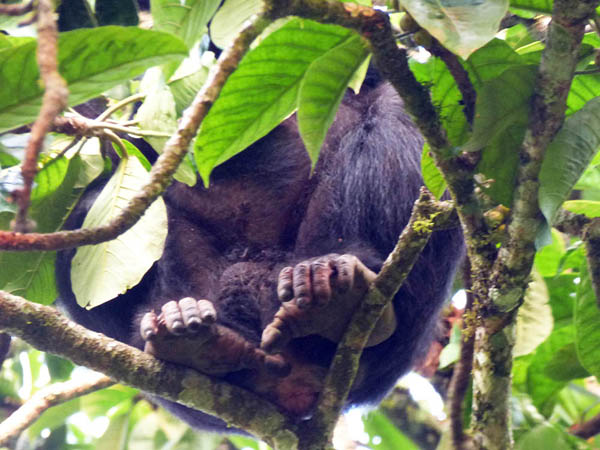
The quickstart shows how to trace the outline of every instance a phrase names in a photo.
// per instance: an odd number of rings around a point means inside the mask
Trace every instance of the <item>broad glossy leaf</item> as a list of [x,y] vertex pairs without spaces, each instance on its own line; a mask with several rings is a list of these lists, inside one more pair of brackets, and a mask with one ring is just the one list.
[[543,278],[537,271],[532,271],[533,278],[528,287],[523,304],[519,307],[516,324],[516,341],[514,349],[514,356],[516,357],[528,354],[532,352],[543,342],[549,337],[552,332],[554,323],[551,308],[549,304],[549,293]]
[[[62,157],[40,171],[35,178],[41,182],[34,188],[30,213],[37,226],[36,230],[40,232],[53,232],[60,229],[72,207],[82,193],[82,189],[74,189],[78,179],[81,168],[81,162],[79,157],[75,157],[69,162],[66,158]],[[22,296],[32,301],[44,304],[51,304],[57,296],[54,274],[54,264],[56,252],[0,252],[0,289]]]
[[557,350],[546,366],[546,373],[548,377],[558,381],[569,381],[575,379],[588,377],[590,374],[581,364],[577,355],[575,343],[571,343]]
[[482,149],[494,138],[498,136],[508,129],[517,126],[522,127],[528,123],[530,107],[530,99],[533,93],[534,83],[538,67],[527,65],[508,68],[499,76],[484,83],[477,97],[476,108],[476,113],[473,125],[473,134],[471,138],[461,149],[465,151],[476,151]]
[[565,386],[566,382],[554,380],[548,377],[545,371],[548,364],[552,359],[558,350],[574,341],[575,333],[574,327],[570,326],[566,326],[553,331],[549,338],[538,347],[535,352],[527,371],[527,375],[526,388],[534,404],[543,414],[547,414],[551,412],[555,394]]
[[600,144],[600,98],[596,98],[588,102],[585,106],[568,118],[546,151],[539,177],[540,185],[538,196],[540,208],[546,218],[547,222],[551,224],[558,209],[567,198],[571,190],[594,156]]
[[573,446],[569,445],[565,438],[566,432],[551,424],[544,423],[534,428],[521,437],[516,443],[515,450],[549,449],[556,450],[572,450]]
[[[71,273],[72,287],[79,304],[83,307],[94,307],[118,296],[137,284],[152,265],[162,254],[167,231],[166,209],[163,201],[160,197],[148,208],[140,220],[129,230],[112,241],[78,248],[72,262]],[[83,228],[91,228],[106,224],[120,214],[137,191],[148,179],[149,175],[137,158],[130,157],[123,160],[92,206],[83,223]]]
[[441,173],[436,166],[430,153],[428,144],[425,142],[421,159],[421,170],[425,186],[429,189],[436,198],[440,199],[446,189],[447,185]]
[[371,448],[381,450],[394,450],[398,449],[409,450],[418,450],[419,447],[390,421],[383,413],[377,411],[373,411],[363,420],[365,427],[365,431],[372,437],[378,436],[381,438],[379,442],[369,442]]
[[[175,99],[169,87],[163,79],[161,70],[157,68],[153,68],[147,71],[141,83],[140,90],[148,95],[138,110],[135,117],[140,122],[140,126],[144,129],[163,132],[170,134],[174,133],[177,127],[177,117]],[[187,157],[179,166],[174,176],[175,179],[191,186],[195,185],[196,181],[196,174]],[[159,154],[162,153],[165,144],[168,138],[164,137],[151,137],[149,136],[145,138]]]
[[[448,133],[448,137],[452,145],[458,146],[464,144],[470,133],[470,128],[466,121],[461,102],[462,96],[452,76],[443,62],[438,58],[430,58],[427,63],[421,64],[411,59],[411,67],[419,81],[430,86],[433,101],[440,111],[442,122]],[[497,77],[509,68],[524,64],[523,58],[512,49],[506,42],[499,39],[494,39],[469,57],[463,64],[469,75],[469,79],[477,90],[481,89],[482,83]]]
[[352,38],[356,34],[341,27],[320,24],[308,20],[294,19],[265,38],[257,47],[246,54],[238,68],[229,78],[201,126],[200,132],[195,142],[195,157],[199,171],[206,185],[212,169],[246,148],[251,144],[265,135],[296,109],[299,86],[310,64],[333,48]]
[[297,114],[298,126],[302,139],[311,159],[313,169],[317,161],[320,149],[329,128],[333,122],[339,105],[355,72],[359,69],[369,53],[365,44],[358,35],[354,35],[342,44],[333,48],[314,61],[308,68],[300,86],[298,97],[298,110]]
[[596,97],[600,96],[600,74],[582,74],[574,77],[569,92],[567,99],[567,115],[570,115],[582,108],[586,103]]
[[552,12],[553,0],[511,0],[510,4],[512,8],[517,8],[526,10],[538,13],[542,13],[549,14]]
[[[152,66],[182,59],[187,53],[187,47],[177,38],[165,33],[131,27],[108,26],[92,29],[81,29],[63,33],[59,37],[59,70],[69,86],[69,105],[79,104],[121,83],[130,80]],[[43,90],[39,82],[39,71],[35,57],[37,43],[34,41],[0,51],[0,132],[32,122],[39,112]]]
[[580,271],[580,278],[574,312],[575,338],[577,353],[583,367],[595,376],[600,376],[600,353],[598,350],[600,347],[600,311],[588,271],[587,264],[583,264]]
[[220,4],[220,0],[186,0],[173,2],[173,0],[151,0],[151,8],[154,24],[154,28],[159,31],[164,31],[180,37],[190,49],[205,33],[205,29],[208,23]]
[[558,274],[559,269],[561,262],[561,260],[565,253],[565,241],[563,236],[557,229],[552,229],[552,244],[545,247],[536,253],[535,258],[535,267],[540,274],[545,277],[553,277]]
[[465,59],[476,50],[492,40],[498,31],[500,22],[508,10],[509,0],[403,0],[402,5],[409,14],[424,28],[447,48]]
[[582,214],[590,218],[600,217],[600,201],[582,200],[570,200],[564,202],[562,206],[565,209],[576,214]]
[[210,25],[210,36],[215,45],[223,49],[229,45],[240,30],[245,22],[262,10],[262,2],[258,0],[225,0],[223,4],[216,13]]

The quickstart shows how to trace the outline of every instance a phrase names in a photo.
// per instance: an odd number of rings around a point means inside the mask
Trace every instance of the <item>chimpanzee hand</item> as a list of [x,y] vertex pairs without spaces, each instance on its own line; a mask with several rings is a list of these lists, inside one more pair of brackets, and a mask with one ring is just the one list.
[[[348,254],[342,255],[330,254],[325,256],[299,263],[294,267],[286,267],[280,272],[277,291],[279,298],[283,303],[273,320],[264,330],[262,336],[261,348],[269,352],[278,352],[293,338],[316,334],[323,336],[335,342],[339,342],[355,310],[366,294],[370,284],[377,275],[366,267],[357,257]],[[386,339],[393,333],[396,324],[393,308],[389,308],[377,325],[378,330],[376,340],[370,340],[368,345],[374,345]]]
[[207,300],[197,300],[189,296],[178,301],[169,301],[162,306],[162,312],[158,315],[154,312],[147,312],[141,320],[140,329],[141,335],[145,342],[145,351],[161,359],[193,368],[201,372],[212,375],[222,375],[245,368],[264,369],[275,375],[284,376],[289,372],[289,367],[281,356],[268,355],[233,330],[216,323],[217,314],[212,303]]

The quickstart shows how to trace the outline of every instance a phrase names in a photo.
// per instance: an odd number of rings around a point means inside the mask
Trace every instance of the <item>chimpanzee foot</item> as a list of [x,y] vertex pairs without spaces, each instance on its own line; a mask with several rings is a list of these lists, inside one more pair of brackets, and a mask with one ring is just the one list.
[[318,334],[335,342],[339,342],[353,313],[366,294],[370,285],[376,275],[355,256],[347,254],[343,255],[330,254],[315,259],[302,262],[293,267],[286,267],[280,272],[277,291],[279,298],[283,303],[271,322],[263,331],[261,347],[268,352],[279,352],[291,339],[312,334]]
[[207,374],[222,375],[245,368],[264,369],[275,375],[284,376],[289,372],[289,366],[281,356],[268,355],[233,330],[216,323],[217,314],[212,303],[207,300],[196,300],[190,296],[177,301],[171,301],[163,304],[161,313],[149,312],[143,316],[140,326],[140,333],[145,342],[144,350],[160,359],[190,367]]

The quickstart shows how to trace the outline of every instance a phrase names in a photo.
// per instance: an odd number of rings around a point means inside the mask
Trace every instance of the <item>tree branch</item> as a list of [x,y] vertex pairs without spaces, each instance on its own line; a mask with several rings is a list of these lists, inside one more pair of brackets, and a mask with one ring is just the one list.
[[330,441],[337,418],[341,413],[358,369],[361,354],[385,306],[392,300],[406,278],[435,228],[450,220],[453,212],[453,204],[446,202],[437,202],[426,189],[422,188],[420,197],[415,203],[409,222],[403,231],[396,246],[384,263],[383,267],[370,287],[369,292],[355,313],[338,347],[324,383],[324,387],[320,395],[316,410],[312,418],[300,425],[300,449],[316,449],[325,448]]
[[522,301],[527,286],[535,252],[535,240],[543,218],[538,206],[539,172],[546,149],[563,122],[566,108],[566,101],[578,56],[578,51],[587,22],[594,12],[597,1],[556,0],[545,49],[542,54],[532,105],[531,118],[521,149],[511,220],[508,227],[509,241],[500,251],[492,272],[489,294],[480,308],[482,326],[477,331],[474,371],[474,404],[475,444],[479,447],[489,449],[504,449],[512,447],[512,436],[509,417],[509,404],[511,384],[512,348],[514,341],[514,320],[517,308]]
[[454,367],[452,378],[448,389],[450,417],[450,428],[453,445],[456,450],[462,450],[471,448],[472,444],[469,437],[464,434],[464,410],[463,406],[465,395],[469,386],[473,364],[473,355],[475,338],[474,334],[475,324],[474,298],[471,288],[472,281],[470,264],[467,258],[464,264],[463,275],[464,288],[467,296],[467,303],[463,314],[462,335],[459,360]]
[[18,16],[23,15],[29,12],[33,11],[35,2],[33,0],[17,4],[0,4],[0,14],[4,15],[13,16]]
[[574,435],[582,439],[588,439],[600,433],[600,413],[591,419],[582,423],[573,425],[570,429],[570,432]]
[[27,212],[29,207],[33,181],[37,171],[38,157],[42,148],[44,137],[48,132],[55,117],[67,106],[68,90],[66,83],[58,72],[57,56],[58,52],[58,31],[54,14],[54,4],[52,0],[38,0],[37,13],[37,31],[38,35],[37,60],[42,81],[45,87],[40,113],[32,127],[31,134],[25,150],[25,158],[21,167],[21,172],[23,179],[23,186],[13,192],[18,208],[14,224],[15,231],[23,233],[29,231],[30,227],[27,217]]
[[196,133],[201,122],[218,96],[226,80],[235,69],[253,41],[270,22],[257,15],[254,21],[247,25],[240,33],[231,46],[222,53],[217,63],[213,66],[206,82],[182,117],[177,130],[165,145],[163,153],[159,156],[150,173],[150,179],[112,222],[100,227],[44,234],[0,231],[0,250],[20,251],[35,250],[56,250],[101,243],[115,238],[133,226],[143,214],[149,205],[170,185],[174,173],[186,154],[190,143]]
[[217,379],[212,378],[190,369],[158,360],[149,354],[89,330],[70,321],[52,308],[29,302],[23,298],[0,291],[0,329],[19,337],[40,350],[56,354],[109,376],[114,380],[219,417],[232,426],[243,429],[264,440],[277,449],[294,449],[297,442],[294,425],[269,402],[250,392]]
[[38,391],[23,405],[2,422],[0,424],[0,446],[6,445],[9,441],[35,422],[43,412],[51,407],[104,388],[113,384],[112,380],[104,375],[93,375],[90,379],[82,382],[72,380],[65,382],[52,385]]

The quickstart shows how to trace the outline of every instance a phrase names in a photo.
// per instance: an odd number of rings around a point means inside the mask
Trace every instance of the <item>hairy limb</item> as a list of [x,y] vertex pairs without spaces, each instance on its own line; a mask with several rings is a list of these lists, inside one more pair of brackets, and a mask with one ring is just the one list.
[[[269,352],[278,352],[293,338],[317,334],[336,342],[340,340],[354,311],[367,292],[376,274],[369,269],[355,256],[348,254],[343,255],[332,254],[302,262],[293,267],[286,267],[280,272],[277,293],[282,305],[269,325],[263,331],[261,347]],[[396,329],[396,318],[391,304],[385,309],[368,343],[370,347],[387,339]]]
[[140,326],[140,332],[145,342],[145,351],[161,359],[193,368],[201,372],[212,375],[222,375],[245,368],[261,369],[278,376],[285,376],[289,371],[289,366],[281,356],[268,355],[233,330],[216,323],[217,314],[211,302],[207,300],[195,300],[189,296],[178,301],[171,301],[163,304],[161,313],[149,312],[143,316]]

